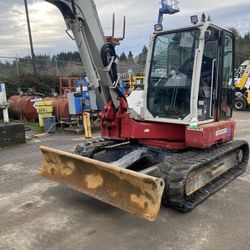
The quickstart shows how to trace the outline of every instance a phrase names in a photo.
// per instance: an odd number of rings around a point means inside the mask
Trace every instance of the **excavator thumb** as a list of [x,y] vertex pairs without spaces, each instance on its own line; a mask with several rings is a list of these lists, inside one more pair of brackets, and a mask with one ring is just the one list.
[[43,154],[42,165],[40,171],[40,175],[54,181],[68,186],[73,189],[124,210],[142,217],[150,221],[154,221],[156,218],[160,208],[162,195],[165,185],[163,179],[154,177],[126,169],[121,168],[107,163],[73,154],[58,150],[42,146],[40,148]]

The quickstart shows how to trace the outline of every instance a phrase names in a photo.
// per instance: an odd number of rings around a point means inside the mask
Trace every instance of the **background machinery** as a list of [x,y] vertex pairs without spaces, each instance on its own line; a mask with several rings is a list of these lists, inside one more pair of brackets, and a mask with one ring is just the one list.
[[249,158],[249,147],[245,141],[234,141],[235,122],[231,120],[233,105],[234,92],[228,84],[234,73],[234,37],[231,32],[209,22],[167,31],[154,31],[149,45],[144,86],[144,90],[132,92],[127,101],[117,87],[115,46],[111,43],[106,43],[93,0],[46,0],[59,8],[69,29],[73,32],[89,81],[95,91],[101,107],[100,117],[102,139],[84,142],[76,147],[75,154],[69,153],[46,147],[41,147],[43,158],[40,175],[60,183],[117,207],[152,221],[156,219],[162,201],[168,205],[182,211],[189,211],[212,194],[244,172]]
[[250,105],[250,88],[249,90],[250,84],[249,80],[250,72],[250,60],[246,62],[248,63],[247,64],[243,73],[240,77],[239,81],[235,84],[235,105],[234,105],[236,110],[246,110]]

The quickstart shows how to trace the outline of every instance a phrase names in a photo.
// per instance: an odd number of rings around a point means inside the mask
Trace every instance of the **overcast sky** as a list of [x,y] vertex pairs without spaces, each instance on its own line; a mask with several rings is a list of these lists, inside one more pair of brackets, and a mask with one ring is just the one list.
[[[128,52],[130,50],[135,54],[139,53],[144,45],[147,44],[157,18],[160,0],[128,0],[124,1],[110,0],[95,0],[96,5],[103,28],[106,35],[110,35],[111,31],[112,13],[116,13],[116,32],[118,36],[122,34],[122,19],[125,14],[127,19],[126,38],[118,48],[118,54],[122,51]],[[165,16],[164,21],[164,29],[179,27],[190,24],[189,16],[196,14],[201,16],[202,11],[211,15],[212,21],[224,27],[234,27],[239,30],[242,35],[250,30],[250,0],[245,0],[180,0],[180,7],[181,11],[177,14],[172,16]],[[33,37],[34,47],[36,54],[48,54],[52,55],[64,51],[76,51],[75,43],[65,33],[65,24],[63,18],[58,10],[52,5],[42,0],[28,0],[32,33]],[[6,1],[0,1],[0,8],[1,12],[0,19],[0,56],[21,57],[30,54],[25,12],[23,0],[10,0]]]

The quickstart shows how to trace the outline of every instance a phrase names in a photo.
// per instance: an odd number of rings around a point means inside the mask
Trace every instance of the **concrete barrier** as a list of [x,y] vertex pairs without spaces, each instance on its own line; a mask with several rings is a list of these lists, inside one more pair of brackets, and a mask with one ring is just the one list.
[[25,128],[24,124],[8,123],[0,123],[0,147],[2,146],[13,145],[21,143],[25,143]]

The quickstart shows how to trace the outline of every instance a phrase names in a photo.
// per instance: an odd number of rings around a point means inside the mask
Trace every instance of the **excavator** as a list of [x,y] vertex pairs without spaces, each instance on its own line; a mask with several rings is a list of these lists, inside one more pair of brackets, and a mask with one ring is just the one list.
[[155,221],[162,203],[184,212],[189,211],[244,172],[248,163],[249,155],[249,146],[245,140],[234,140],[235,122],[231,118],[234,105],[234,91],[228,84],[234,73],[234,37],[233,33],[210,22],[200,23],[194,21],[192,25],[173,30],[162,30],[162,25],[155,25],[155,30],[150,39],[146,64],[144,90],[132,92],[127,100],[118,89],[118,79],[116,67],[117,57],[112,39],[106,40],[101,25],[93,0],[46,0],[57,7],[65,19],[67,30],[71,30],[76,43],[88,78],[96,94],[101,108],[100,117],[101,138],[83,142],[76,146],[74,154],[43,146],[40,147],[43,157],[40,171],[40,175],[116,207],[139,216],[150,221]]
[[235,85],[235,109],[238,110],[242,111],[247,109],[250,105],[250,92],[248,80],[249,80],[250,72],[250,62],[249,60],[244,71],[240,79]]

